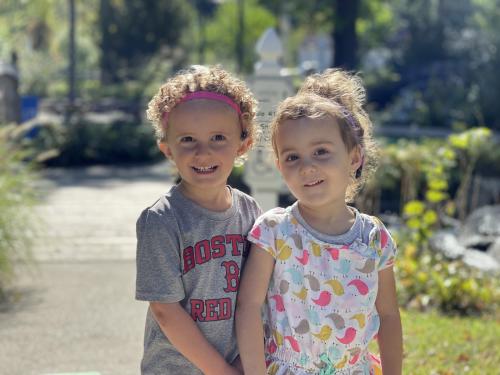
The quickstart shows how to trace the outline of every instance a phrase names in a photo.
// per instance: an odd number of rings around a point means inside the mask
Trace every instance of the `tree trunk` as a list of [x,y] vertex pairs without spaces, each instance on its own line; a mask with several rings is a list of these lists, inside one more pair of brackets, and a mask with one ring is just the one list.
[[334,4],[335,10],[335,21],[333,34],[334,56],[333,66],[351,70],[353,70],[358,66],[357,55],[358,44],[356,30],[356,20],[358,16],[359,0],[336,0]]

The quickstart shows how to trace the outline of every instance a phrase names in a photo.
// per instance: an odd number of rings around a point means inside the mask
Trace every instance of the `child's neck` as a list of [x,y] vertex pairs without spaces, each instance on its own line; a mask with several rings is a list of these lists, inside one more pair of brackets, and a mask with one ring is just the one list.
[[336,236],[348,232],[351,228],[355,221],[355,213],[346,204],[340,205],[337,207],[332,207],[327,210],[314,207],[309,207],[303,204],[299,200],[298,207],[301,215],[306,222],[314,229],[324,234]]
[[228,187],[224,186],[223,188],[211,189],[206,189],[202,190],[198,189],[193,189],[192,187],[188,186],[181,181],[179,185],[180,190],[184,196],[193,201],[197,204],[209,210],[214,211],[224,211],[228,209],[232,206],[232,195]]

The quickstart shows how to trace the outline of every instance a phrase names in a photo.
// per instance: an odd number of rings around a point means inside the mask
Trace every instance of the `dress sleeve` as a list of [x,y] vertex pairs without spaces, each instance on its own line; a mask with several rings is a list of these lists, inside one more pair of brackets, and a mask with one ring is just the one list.
[[262,249],[268,253],[275,259],[277,254],[276,247],[276,231],[277,223],[269,218],[265,213],[257,219],[254,225],[248,235],[248,240]]
[[178,302],[185,298],[185,293],[181,277],[182,275],[178,241],[175,236],[175,230],[165,217],[148,209],[143,211],[136,224],[137,236],[137,244],[136,265],[137,269],[136,280],[136,300],[153,301],[169,303]]
[[378,266],[379,271],[394,265],[395,258],[397,250],[397,247],[395,242],[391,235],[383,223],[377,217],[372,217],[375,224],[371,234],[371,238],[370,242],[373,244],[377,251],[379,257]]

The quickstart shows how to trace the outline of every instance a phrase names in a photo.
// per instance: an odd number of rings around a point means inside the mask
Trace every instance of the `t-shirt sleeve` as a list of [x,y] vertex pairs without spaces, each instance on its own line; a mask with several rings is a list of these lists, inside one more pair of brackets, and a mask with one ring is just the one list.
[[275,231],[276,225],[272,225],[266,215],[261,215],[256,221],[254,225],[250,231],[247,238],[252,243],[258,246],[275,258],[277,254],[275,245],[276,239],[276,233]]
[[185,296],[182,280],[181,265],[178,240],[176,240],[175,231],[164,216],[157,213],[149,209],[145,209],[139,218],[136,225],[137,242],[136,265],[137,269],[136,282],[136,300],[153,301],[169,303],[181,301]]
[[379,256],[378,269],[379,271],[394,265],[395,258],[397,250],[396,244],[390,233],[385,226],[379,219],[374,217],[373,219],[375,225],[372,231],[372,240]]

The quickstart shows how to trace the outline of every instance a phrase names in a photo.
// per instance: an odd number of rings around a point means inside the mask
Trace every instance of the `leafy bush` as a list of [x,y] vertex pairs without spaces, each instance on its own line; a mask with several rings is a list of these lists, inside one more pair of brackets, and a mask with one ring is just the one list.
[[470,267],[459,260],[448,261],[440,254],[426,250],[418,255],[418,249],[412,242],[403,240],[397,262],[398,294],[401,305],[424,310],[431,308],[435,308],[448,313],[452,312],[469,315],[474,314],[495,312],[500,306],[500,280],[495,276]]
[[90,121],[78,116],[69,124],[58,124],[57,121],[41,125],[35,137],[25,143],[31,148],[36,148],[39,160],[49,166],[77,166],[97,164],[121,164],[154,161],[162,156],[157,149],[151,126],[144,124],[138,124],[133,121],[118,120],[100,123]]
[[16,126],[1,126],[0,131],[0,301],[4,299],[6,286],[12,281],[16,262],[29,260],[34,221],[31,209],[36,201],[33,186],[35,176],[33,170],[22,161],[26,154],[20,150],[12,140],[16,137]]
[[[432,252],[429,248],[429,239],[435,229],[445,225],[447,217],[455,213],[455,207],[458,207],[458,216],[462,221],[465,217],[465,212],[467,205],[467,193],[476,163],[482,150],[489,143],[490,131],[485,128],[478,128],[450,136],[448,141],[439,146],[433,153],[422,159],[422,172],[425,178],[422,200],[411,200],[405,204],[403,214],[405,225],[401,232],[401,253],[397,268],[400,286],[399,295],[404,305],[415,306],[420,308],[435,307],[447,312],[453,311],[467,314],[494,311],[500,304],[500,280],[495,276],[471,267],[460,260],[451,261],[444,258],[442,254]],[[460,167],[462,175],[454,200],[449,191],[450,172],[456,165]]]

